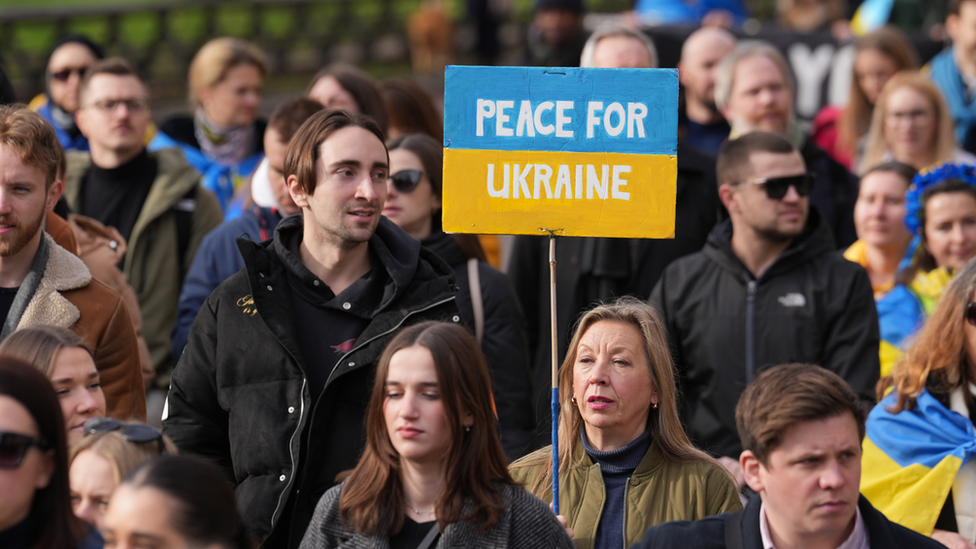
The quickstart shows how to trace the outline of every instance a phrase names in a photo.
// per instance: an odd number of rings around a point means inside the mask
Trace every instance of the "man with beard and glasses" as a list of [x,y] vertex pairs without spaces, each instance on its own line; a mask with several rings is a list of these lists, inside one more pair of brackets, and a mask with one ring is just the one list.
[[816,145],[795,122],[793,108],[795,93],[795,82],[785,59],[778,49],[768,43],[760,41],[743,41],[723,59],[717,69],[715,85],[715,103],[731,125],[730,138],[735,138],[756,130],[777,133],[789,139],[799,151],[809,172],[814,176],[814,184],[809,199],[810,204],[819,211],[833,235],[836,248],[845,248],[857,240],[853,219],[853,209],[858,193],[858,179]]
[[758,131],[727,142],[720,151],[717,163],[719,195],[731,218],[716,226],[702,251],[679,259],[667,267],[649,299],[661,314],[669,334],[684,401],[683,418],[690,437],[698,447],[717,456],[743,486],[737,458],[742,450],[734,422],[736,401],[754,376],[770,365],[791,362],[819,364],[841,376],[865,401],[872,401],[879,370],[879,327],[871,286],[866,271],[834,252],[831,235],[822,217],[808,204],[813,182],[797,149],[782,135]]
[[369,401],[375,365],[387,343],[404,327],[426,320],[459,321],[452,268],[381,214],[387,197],[389,159],[382,132],[372,118],[342,110],[323,110],[311,116],[291,139],[283,162],[289,194],[302,213],[281,220],[269,241],[237,240],[245,267],[215,289],[194,321],[183,355],[173,375],[163,422],[164,432],[184,451],[214,459],[233,481],[245,525],[266,547],[298,547],[320,496],[337,482],[337,474],[355,466],[364,447],[364,415]]
[[715,76],[717,67],[723,58],[734,50],[737,40],[728,30],[715,27],[703,27],[689,35],[682,47],[680,60],[678,64],[679,78],[684,91],[683,109],[679,110],[679,131],[682,144],[691,146],[712,155],[716,155],[721,145],[728,137],[731,128],[715,103]]
[[101,379],[109,414],[120,419],[146,419],[145,395],[135,332],[127,311],[119,294],[91,276],[90,271],[78,257],[58,245],[42,230],[43,220],[61,196],[63,185],[56,177],[62,154],[54,129],[40,115],[21,106],[0,106],[0,314],[4,320],[0,335],[0,341],[16,330],[37,325],[53,325],[72,330],[85,340],[91,351]]
[[[128,245],[121,268],[136,294],[143,319],[143,332],[156,373],[156,386],[161,391],[168,387],[172,364],[169,335],[175,319],[181,285],[203,236],[221,222],[222,215],[215,197],[200,186],[200,174],[188,164],[181,150],[170,149],[148,152],[145,145],[145,134],[151,122],[148,91],[143,80],[131,65],[123,59],[113,58],[98,62],[86,71],[80,90],[80,106],[76,114],[77,125],[89,141],[90,153],[74,151],[68,153],[64,192],[69,209],[118,230]],[[163,397],[159,396],[155,413],[160,413]]]

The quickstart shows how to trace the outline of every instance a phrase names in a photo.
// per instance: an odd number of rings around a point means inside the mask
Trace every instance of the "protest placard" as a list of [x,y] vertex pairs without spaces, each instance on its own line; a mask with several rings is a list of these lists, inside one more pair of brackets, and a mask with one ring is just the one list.
[[676,69],[629,69],[474,67],[451,66],[446,69],[444,151],[443,227],[446,232],[501,234],[545,234],[550,231],[562,236],[673,238],[675,213],[678,88]]

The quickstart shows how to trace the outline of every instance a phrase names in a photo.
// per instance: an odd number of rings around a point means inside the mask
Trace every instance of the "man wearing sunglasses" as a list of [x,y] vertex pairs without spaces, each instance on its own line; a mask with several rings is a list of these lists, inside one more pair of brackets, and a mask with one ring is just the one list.
[[236,483],[237,500],[246,526],[266,547],[298,547],[320,496],[335,483],[337,474],[355,466],[363,449],[364,415],[371,393],[375,366],[385,346],[401,328],[426,320],[461,321],[454,300],[454,275],[449,266],[381,214],[386,200],[389,159],[381,130],[371,118],[341,110],[323,110],[311,116],[292,138],[285,155],[284,170],[290,195],[302,213],[280,221],[272,239],[261,243],[240,238],[237,242],[246,267],[222,283],[204,304],[189,333],[187,345],[172,378],[163,430],[181,450],[214,459]]
[[760,371],[771,365],[796,362],[818,364],[840,375],[865,401],[872,401],[879,370],[879,328],[872,290],[865,270],[836,254],[829,228],[816,210],[808,207],[813,178],[795,147],[779,134],[756,131],[725,143],[717,160],[720,197],[731,217],[715,227],[702,251],[679,259],[667,267],[649,299],[662,315],[672,343],[686,405],[684,422],[695,445],[719,457],[743,484],[737,458],[742,450],[734,421],[735,406],[743,389]]
[[80,105],[79,100],[80,83],[85,71],[96,62],[104,58],[104,50],[84,35],[70,35],[62,38],[55,44],[49,57],[46,72],[46,92],[33,100],[30,106],[52,124],[55,129],[58,139],[65,150],[89,150],[88,141],[76,124],[74,116]]
[[764,131],[777,133],[789,139],[797,147],[808,171],[814,174],[814,183],[808,202],[819,211],[832,233],[837,247],[845,248],[857,240],[853,219],[853,209],[858,193],[858,179],[843,166],[830,157],[796,126],[793,112],[796,87],[785,58],[773,45],[761,41],[744,41],[722,60],[717,70],[715,86],[715,102],[731,126],[730,139],[755,131]]

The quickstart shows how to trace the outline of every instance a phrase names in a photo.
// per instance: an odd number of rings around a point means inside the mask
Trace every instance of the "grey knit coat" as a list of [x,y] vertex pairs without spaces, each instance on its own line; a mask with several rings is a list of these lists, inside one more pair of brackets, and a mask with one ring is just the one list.
[[[499,484],[498,488],[507,504],[504,514],[492,529],[485,531],[477,531],[477,524],[463,521],[448,525],[435,545],[435,549],[487,549],[491,548],[530,549],[576,549],[573,543],[546,504],[519,486]],[[379,535],[364,535],[344,527],[339,514],[339,500],[344,483],[329,489],[319,501],[308,529],[299,549],[389,549],[388,537]]]

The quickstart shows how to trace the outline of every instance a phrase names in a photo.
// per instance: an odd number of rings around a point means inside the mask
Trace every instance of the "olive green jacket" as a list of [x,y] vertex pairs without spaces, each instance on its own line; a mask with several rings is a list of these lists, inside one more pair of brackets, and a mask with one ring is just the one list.
[[[170,332],[175,321],[178,301],[183,280],[204,235],[222,222],[223,216],[218,203],[212,193],[199,186],[201,175],[188,163],[179,149],[162,149],[148,152],[157,161],[157,175],[131,233],[123,265],[123,273],[136,294],[143,318],[143,332],[157,376],[156,384],[167,388],[173,365],[178,357],[171,357]],[[72,151],[67,154],[67,167],[64,184],[64,196],[71,212],[85,214],[78,211],[82,182],[91,165],[91,158],[88,152]],[[193,212],[188,244],[183,258],[179,258],[176,209]],[[186,197],[195,188],[192,200]]]
[[[625,548],[641,540],[647,528],[661,523],[679,520],[697,520],[710,515],[739,511],[742,507],[733,481],[721,467],[710,463],[677,463],[666,460],[657,445],[653,444],[630,478],[625,493],[624,534]],[[582,458],[581,465],[560,476],[560,514],[564,515],[574,530],[574,541],[578,549],[592,549],[603,510],[606,493],[599,466],[586,455],[580,442],[575,453],[575,459]],[[537,451],[513,463],[509,472],[531,492],[548,503],[552,502],[551,478],[537,482],[551,456],[551,446]]]

